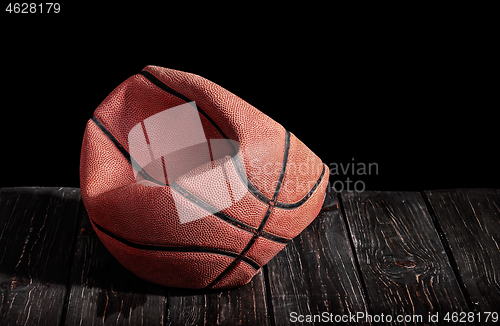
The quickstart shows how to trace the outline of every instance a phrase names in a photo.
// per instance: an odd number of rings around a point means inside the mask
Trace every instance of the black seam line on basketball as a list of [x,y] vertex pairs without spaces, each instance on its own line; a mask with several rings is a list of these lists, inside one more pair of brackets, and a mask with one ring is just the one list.
[[[242,171],[242,165],[238,155],[236,155],[231,157],[232,159],[238,175],[244,184],[245,182],[248,190],[252,193],[252,195],[264,203],[268,205],[271,200],[264,195],[247,179],[244,171]],[[324,176],[325,172],[325,165],[323,164],[321,173],[314,185],[306,195],[298,201],[293,203],[288,203],[276,201],[274,206],[278,208],[287,209],[294,209],[299,207],[305,203],[312,195],[321,182]]]
[[282,182],[284,178],[288,159],[289,154],[290,140],[290,133],[287,129],[285,135],[285,146],[283,158],[282,165],[275,191],[272,198],[273,202],[277,199],[280,189],[281,191]]
[[[257,234],[257,229],[246,224],[236,220],[229,216],[219,211],[220,212],[210,213],[217,210],[211,206],[190,193],[185,189],[176,183],[168,184],[163,183],[150,176],[143,168],[138,173],[145,179],[163,186],[169,186],[178,193],[196,205],[202,208],[211,214],[243,230],[253,234]],[[133,166],[140,166],[136,163],[132,164],[134,160],[128,152],[102,123],[93,115],[91,119],[98,127],[114,144],[129,162]],[[281,243],[287,243],[290,239],[282,237],[267,232],[261,236],[270,240]]]
[[131,157],[127,150],[123,147],[110,131],[105,127],[95,115],[92,115],[91,119],[102,132],[106,135],[108,139],[110,139],[117,148],[123,155],[127,160],[130,164],[131,162]]
[[269,202],[267,210],[260,224],[258,230],[257,228],[258,233],[253,236],[242,251],[225,270],[224,270],[205,288],[209,289],[219,282],[222,278],[230,273],[240,261],[244,260],[246,254],[251,248],[257,239],[263,231],[263,227],[264,228],[273,209],[275,201],[278,196],[281,189],[281,185],[285,175],[286,167],[288,160],[290,141],[290,135],[289,131],[286,131],[285,136],[285,145],[284,152],[281,169],[277,184],[271,201]]
[[[151,73],[143,70],[138,74],[140,74],[156,86],[168,93],[181,99],[187,102],[194,102],[186,96],[173,89],[166,84]],[[205,111],[196,105],[196,109],[212,124],[225,139],[228,139],[227,135],[223,132],[221,128],[217,125]],[[230,145],[235,152],[234,147],[230,142]]]
[[211,282],[204,288],[206,289],[210,289],[216,284],[225,276],[231,271],[232,271],[237,264],[241,261],[244,261],[246,257],[245,255],[250,249],[256,240],[259,236],[258,235],[254,235],[247,244],[240,254],[238,254],[230,264]]
[[[234,258],[238,256],[238,254],[234,252],[225,250],[207,247],[199,247],[195,246],[185,247],[167,246],[147,244],[142,244],[130,241],[122,238],[114,234],[98,224],[93,220],[92,221],[97,229],[108,236],[128,246],[136,249],[145,250],[168,252],[187,252],[206,253],[210,253],[217,254]],[[245,257],[244,261],[249,265],[256,270],[258,270],[262,267],[256,262],[249,257]]]
[[286,209],[293,209],[299,207],[305,203],[313,194],[321,182],[324,177],[325,173],[325,166],[323,163],[323,168],[319,178],[318,179],[311,189],[302,199],[297,202],[293,203],[289,203],[277,202],[274,206],[279,208]]
[[[167,85],[150,72],[144,70],[139,73],[141,75],[153,84],[166,92],[187,102],[193,102],[192,100]],[[264,203],[269,204],[270,200],[256,188],[246,176],[246,173],[237,168],[238,174],[252,195]],[[289,209],[293,209],[298,207],[305,203],[315,190],[314,188],[303,198],[295,203],[288,203],[276,202],[275,206],[280,208]],[[200,107],[196,105],[196,109],[213,125],[224,138],[228,139],[227,135],[222,130]],[[242,167],[241,162],[236,154],[236,150],[231,142],[228,143],[236,155],[231,156],[236,167]],[[285,131],[288,135],[289,138],[289,132]],[[316,185],[320,183],[317,181]],[[318,181],[321,181],[321,177]]]
[[[238,220],[220,211],[213,207],[209,204],[201,200],[197,197],[192,194],[177,183],[173,182],[169,186],[188,200],[199,207],[205,210],[209,213],[247,232],[254,234],[259,234],[257,229]],[[263,231],[262,230],[261,236],[267,239],[277,242],[282,243],[286,243],[292,239],[285,238]]]
[[[133,166],[140,166],[133,158],[129,153],[114,136],[100,121],[95,115],[92,115],[91,119],[96,125],[115,146],[122,154],[129,163]],[[168,185],[160,181],[159,181],[147,173],[144,169],[139,169],[138,174],[144,179],[155,183],[163,186]]]
[[265,225],[266,224],[275,204],[277,198],[281,189],[283,178],[284,180],[288,160],[290,143],[290,135],[289,131],[286,131],[285,138],[285,145],[284,152],[280,174],[277,183],[272,199],[272,200],[269,204],[268,209],[259,226],[258,231],[260,233],[262,232]]

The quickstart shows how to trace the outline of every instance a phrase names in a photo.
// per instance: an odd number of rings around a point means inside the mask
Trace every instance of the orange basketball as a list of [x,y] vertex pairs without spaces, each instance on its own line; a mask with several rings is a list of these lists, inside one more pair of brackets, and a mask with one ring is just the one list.
[[323,202],[329,174],[328,167],[295,136],[269,117],[227,90],[208,80],[194,74],[148,65],[142,72],[129,78],[121,84],[103,101],[87,124],[82,147],[80,169],[81,194],[91,222],[102,242],[121,264],[140,277],[150,282],[173,287],[218,289],[240,286],[249,282],[256,273],[317,216]]

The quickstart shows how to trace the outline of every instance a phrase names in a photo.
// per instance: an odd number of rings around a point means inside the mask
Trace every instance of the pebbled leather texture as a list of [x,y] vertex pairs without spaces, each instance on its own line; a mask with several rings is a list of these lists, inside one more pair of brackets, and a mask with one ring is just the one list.
[[[155,283],[172,287],[221,289],[244,285],[294,237],[298,235],[318,214],[323,202],[329,175],[328,167],[304,144],[277,122],[235,95],[205,78],[185,72],[148,65],[142,72],[129,78],[112,91],[94,112],[94,117],[87,123],[81,151],[80,176],[82,197],[92,223],[101,241],[120,263],[140,277]],[[164,155],[155,151],[162,146],[179,147],[180,143],[191,145]]]

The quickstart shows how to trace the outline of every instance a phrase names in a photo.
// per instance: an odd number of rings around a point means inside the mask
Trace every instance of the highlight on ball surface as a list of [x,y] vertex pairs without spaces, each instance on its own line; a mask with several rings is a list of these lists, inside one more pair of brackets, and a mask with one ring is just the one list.
[[82,146],[80,165],[80,177],[82,198],[92,224],[101,241],[121,264],[140,277],[151,282],[172,287],[222,289],[244,285],[291,240],[313,221],[322,207],[329,176],[328,166],[291,132],[262,112],[222,87],[200,76],[180,71],[147,65],[140,73],[130,77],[109,94],[96,110],[87,124]]

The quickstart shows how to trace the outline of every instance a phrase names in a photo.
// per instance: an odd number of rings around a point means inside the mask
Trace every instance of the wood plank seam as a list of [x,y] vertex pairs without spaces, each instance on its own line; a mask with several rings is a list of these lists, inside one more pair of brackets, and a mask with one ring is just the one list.
[[79,227],[81,224],[82,217],[83,215],[82,210],[86,210],[80,198],[79,205],[77,210],[76,215],[77,220],[75,224],[74,237],[72,245],[72,249],[73,255],[67,259],[69,259],[69,264],[70,268],[68,269],[68,273],[66,285],[66,291],[64,299],[61,317],[59,326],[63,326],[66,324],[66,320],[69,302],[71,291],[71,278],[73,270],[73,266],[78,238],[80,232]]
[[342,219],[338,203],[338,195],[330,190],[326,195],[324,206],[319,216],[299,235],[295,238],[272,260],[266,265],[270,296],[267,301],[272,301],[273,325],[289,325],[293,320],[293,316],[316,316],[315,318],[326,312],[334,316],[348,316],[369,310],[355,264],[354,253],[348,239],[348,232]]
[[[498,304],[500,297],[499,273],[500,269],[500,221],[500,189],[476,188],[464,188],[460,189],[430,190],[425,193],[442,228],[443,232],[455,259],[458,270],[471,301],[473,308],[471,312],[480,318],[492,312],[498,315]],[[497,321],[482,319],[477,321],[483,324],[489,324]]]
[[265,296],[267,311],[267,318],[270,326],[276,326],[275,321],[274,310],[272,296],[270,284],[270,280],[268,266],[267,264],[263,266],[263,273],[265,285]]
[[465,286],[460,274],[456,260],[452,252],[449,244],[444,233],[443,229],[440,224],[435,213],[428,197],[424,190],[421,194],[435,228],[437,232],[442,245],[444,249],[456,279],[457,279],[461,291],[466,301],[469,311],[474,311],[472,301],[470,295]]
[[[374,315],[382,313],[395,317],[405,315],[418,317],[421,322],[428,313],[464,312],[468,310],[467,304],[450,264],[420,192],[389,192],[367,191],[362,193],[344,192],[340,194],[362,274],[370,301],[367,311]],[[387,323],[396,325],[398,321],[394,320]]]
[[347,220],[347,213],[346,213],[342,198],[339,193],[336,193],[339,208],[341,217],[346,228],[349,242],[353,256],[357,274],[359,275],[359,277],[363,295],[368,308],[370,311],[371,304],[366,285],[363,274],[361,270],[361,266],[358,257],[356,253],[356,249],[354,244],[354,240],[352,236],[352,231]]
[[[33,325],[60,325],[64,303],[66,297],[68,277],[70,273],[69,259],[74,253],[74,233],[77,229],[76,220],[80,205],[79,199],[80,195],[79,190],[73,188],[39,187],[25,187],[21,188],[0,188],[0,241],[3,247],[9,248],[0,257],[0,294],[3,298],[0,313],[0,324],[23,323]],[[7,211],[4,205],[15,198],[14,205],[9,205]],[[7,202],[1,203],[5,197]]]

